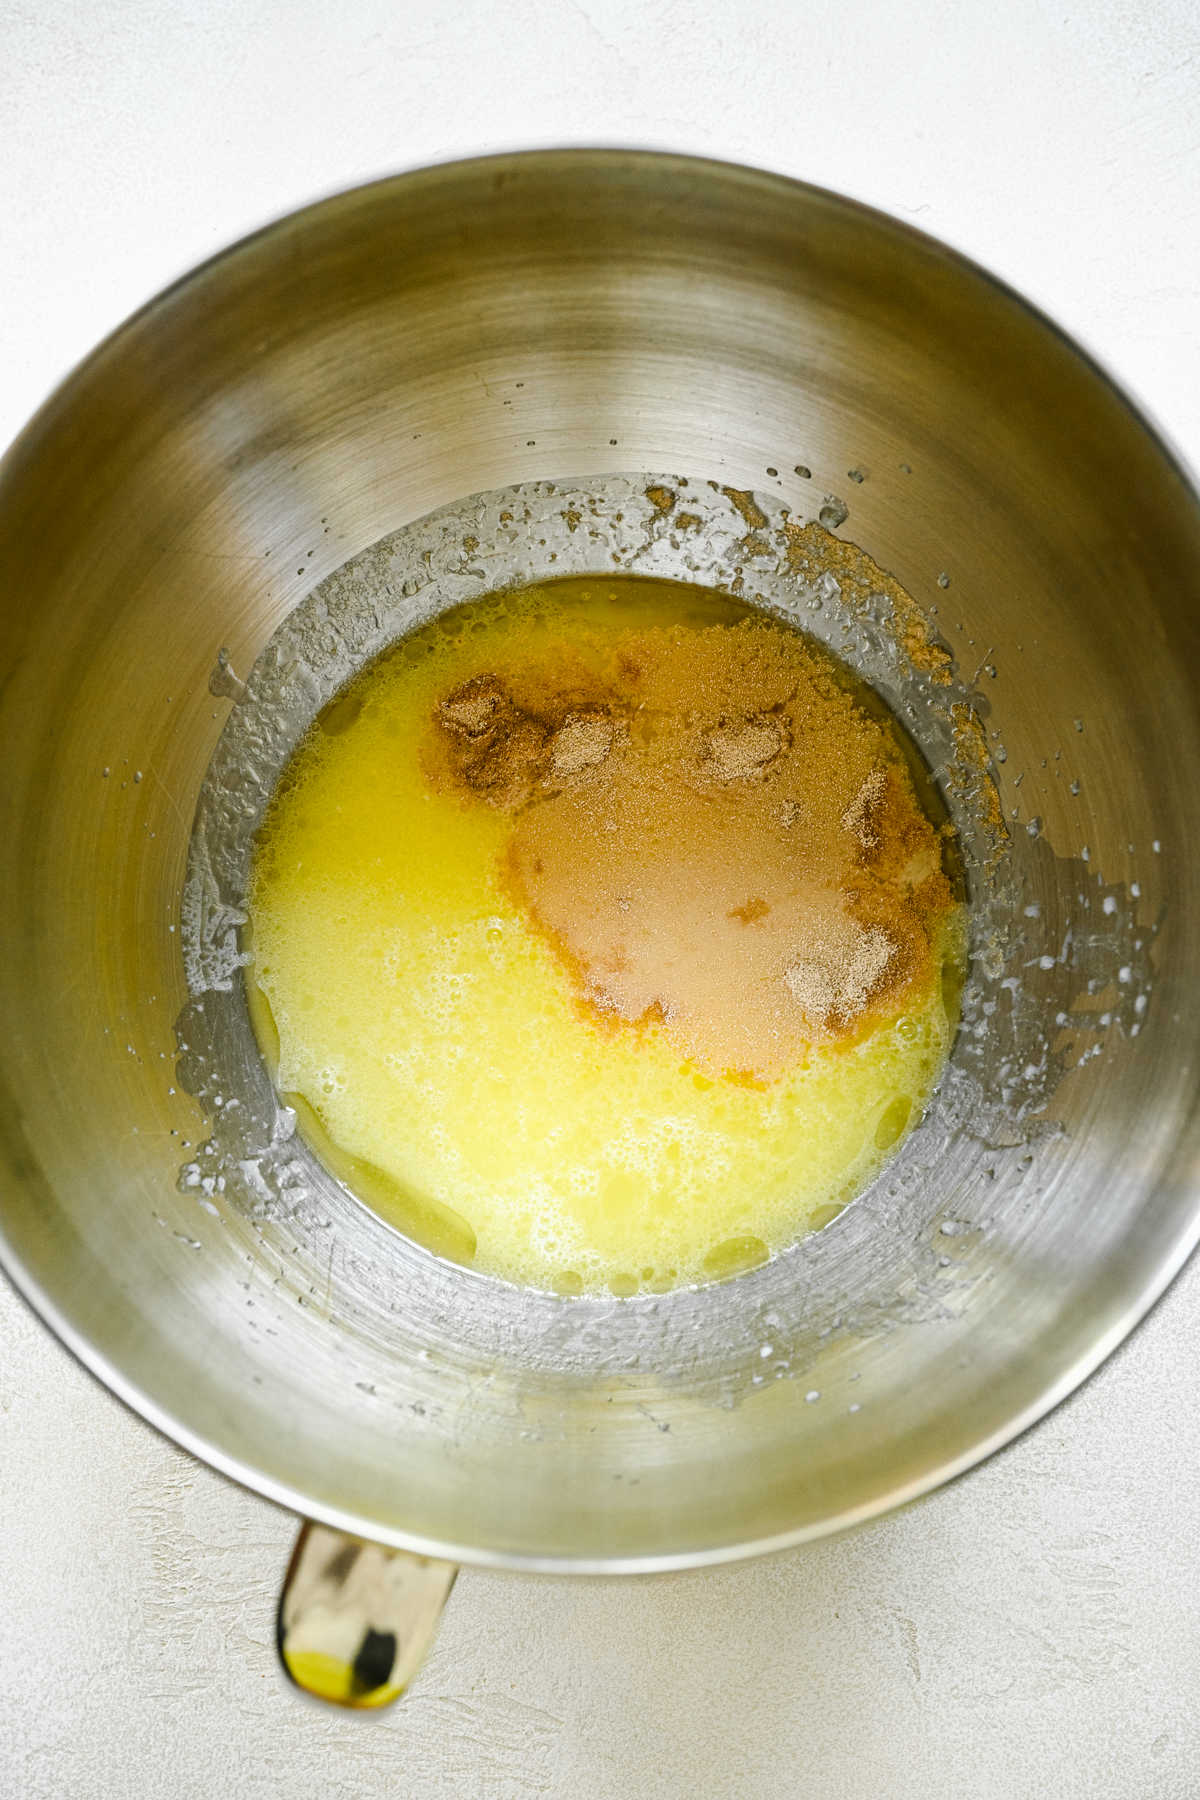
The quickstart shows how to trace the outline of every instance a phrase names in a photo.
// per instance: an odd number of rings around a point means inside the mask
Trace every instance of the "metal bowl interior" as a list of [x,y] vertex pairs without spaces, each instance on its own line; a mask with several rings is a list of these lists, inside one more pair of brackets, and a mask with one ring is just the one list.
[[[272,226],[188,277],[122,328],[53,396],[0,466],[4,806],[0,1251],[22,1291],[102,1379],[174,1438],[258,1490],[360,1534],[472,1560],[588,1571],[682,1566],[797,1541],[882,1512],[970,1466],[1068,1393],[1129,1330],[1181,1265],[1200,1230],[1197,1106],[1200,818],[1200,502],[1171,456],[1130,404],[1082,353],[1017,297],[938,244],[845,200],[762,173],[665,156],[609,151],[518,155],[421,171],[333,198]],[[235,683],[313,586],[378,539],[463,496],[522,482],[667,468],[808,505],[814,492],[851,496],[850,536],[938,616],[960,663],[977,662],[1007,759],[995,772],[1010,827],[1013,891],[1096,955],[1062,954],[1019,994],[1063,1068],[1036,1133],[954,1130],[931,1163],[914,1135],[891,1178],[767,1271],[652,1302],[553,1302],[435,1263],[330,1188],[312,1205],[257,1218],[224,1193],[203,1209],[178,1175],[211,1123],[176,1079],[174,1023],[188,1001],[178,928],[191,825]],[[1135,1009],[1122,991],[1123,945],[1140,958]]]

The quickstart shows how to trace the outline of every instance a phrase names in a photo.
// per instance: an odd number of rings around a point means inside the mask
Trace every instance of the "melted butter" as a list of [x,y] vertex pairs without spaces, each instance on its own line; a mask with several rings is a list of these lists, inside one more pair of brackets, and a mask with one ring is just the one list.
[[[566,856],[586,793],[547,775],[489,804],[439,777],[439,708],[466,684],[503,673],[512,685],[554,665],[571,720],[566,767],[594,792],[599,765],[578,712],[604,694],[625,705],[619,662],[632,640],[691,645],[715,633],[768,628],[736,603],[696,588],[624,578],[555,583],[459,608],[393,648],[328,707],[289,765],[260,833],[252,878],[253,1019],[274,1078],[314,1149],[339,1179],[398,1227],[440,1254],[510,1280],[563,1292],[654,1290],[741,1273],[828,1220],[872,1179],[922,1114],[952,1041],[961,971],[960,912],[951,904],[930,911],[922,955],[842,1029],[797,1026],[797,981],[786,987],[763,945],[786,900],[778,855],[767,878],[732,854],[740,906],[720,906],[719,981],[711,951],[685,968],[687,1007],[658,1004],[643,959],[662,950],[645,921],[624,989],[637,997],[627,1008],[597,1006],[580,953],[602,961],[622,894],[605,866],[604,913],[580,890],[576,933]],[[736,789],[743,822],[765,814],[770,778],[752,763],[762,749],[720,717],[701,742],[707,774],[686,791],[735,831],[739,816],[718,776],[743,781],[731,758],[748,744],[752,777]],[[900,782],[907,751],[876,700],[835,673],[868,737]],[[639,849],[638,878],[666,893],[696,876],[671,872],[681,841],[676,824]],[[825,807],[831,820],[853,813],[854,769]],[[737,1004],[748,983],[770,981],[771,1011]],[[785,626],[778,632],[832,673],[831,661]],[[705,880],[725,865],[715,823]],[[660,840],[669,864],[655,873],[644,850]],[[667,787],[667,820],[678,821],[680,790]],[[563,820],[554,863],[546,821]],[[706,914],[682,904],[693,937]],[[553,759],[552,720],[542,726],[544,755]],[[633,714],[623,743],[646,740]],[[727,964],[754,945],[741,975]],[[743,1067],[722,1065],[731,1044]]]

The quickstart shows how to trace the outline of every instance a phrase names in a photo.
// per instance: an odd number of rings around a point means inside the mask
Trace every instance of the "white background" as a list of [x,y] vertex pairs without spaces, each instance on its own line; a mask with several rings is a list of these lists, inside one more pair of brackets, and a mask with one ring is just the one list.
[[[778,1800],[1193,1800],[1200,1788],[1200,1425],[1195,1401],[1200,1269],[1190,1271],[1134,1340],[1073,1403],[968,1481],[854,1537],[737,1569],[641,1582],[575,1583],[464,1573],[418,1689],[376,1721],[323,1712],[286,1690],[273,1665],[271,1612],[293,1522],[176,1453],[90,1382],[0,1282],[0,1792],[9,1800],[415,1799]],[[450,0],[445,9],[362,0],[27,0],[0,0],[0,443],[7,441],[67,367],[150,293],[248,228],[321,193],[399,167],[476,150],[570,142],[658,144],[765,164],[860,196],[961,246],[1034,297],[1121,374],[1195,466],[1200,464],[1200,15],[1194,1],[793,0]]]

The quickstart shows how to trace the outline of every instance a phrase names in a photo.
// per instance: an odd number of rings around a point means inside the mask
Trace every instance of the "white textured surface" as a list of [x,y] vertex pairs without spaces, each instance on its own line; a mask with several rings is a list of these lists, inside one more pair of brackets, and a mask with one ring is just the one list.
[[[754,1566],[642,1583],[569,1584],[465,1573],[418,1691],[381,1721],[327,1715],[284,1690],[271,1651],[273,1599],[293,1523],[182,1456],[108,1399],[0,1285],[0,1792],[17,1800],[378,1797],[764,1800],[803,1794],[826,1800],[1193,1800],[1200,1729],[1200,1441],[1194,1375],[1200,1269],[1191,1270],[1125,1351],[1068,1407],[967,1482],[857,1536]],[[473,150],[574,140],[661,144],[768,164],[862,196],[962,246],[1039,300],[1112,364],[1200,465],[1200,18],[1192,0],[1052,6],[1045,0],[874,1],[682,0],[460,0],[442,13],[372,0],[195,0],[167,7],[158,0],[0,0],[0,443],[70,363],[149,293],[233,236],[317,193],[399,166]]]

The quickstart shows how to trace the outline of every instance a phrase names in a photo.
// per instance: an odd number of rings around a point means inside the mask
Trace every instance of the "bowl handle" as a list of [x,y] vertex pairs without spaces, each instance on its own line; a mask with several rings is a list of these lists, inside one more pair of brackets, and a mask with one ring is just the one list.
[[283,1583],[277,1618],[277,1646],[284,1669],[294,1684],[322,1700],[352,1708],[380,1708],[400,1697],[415,1676],[434,1637],[439,1619],[457,1573],[457,1565],[364,1541],[316,1523],[303,1524]]

